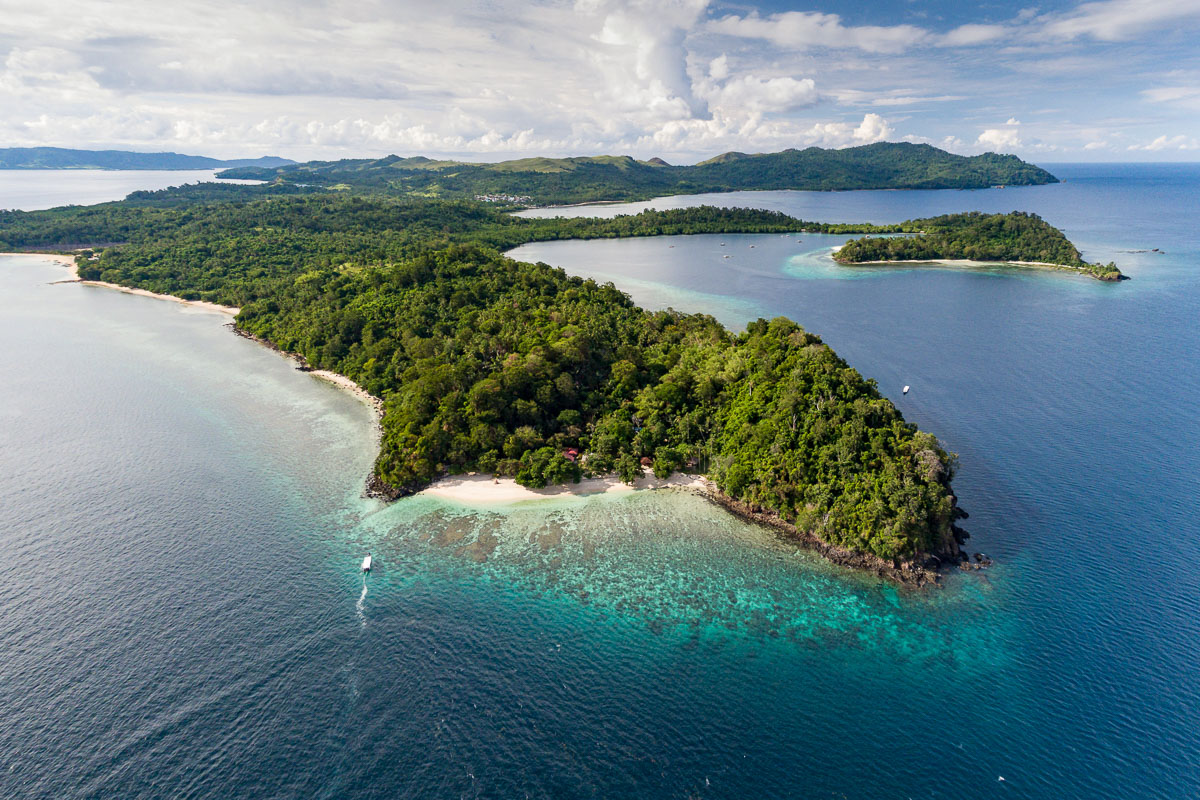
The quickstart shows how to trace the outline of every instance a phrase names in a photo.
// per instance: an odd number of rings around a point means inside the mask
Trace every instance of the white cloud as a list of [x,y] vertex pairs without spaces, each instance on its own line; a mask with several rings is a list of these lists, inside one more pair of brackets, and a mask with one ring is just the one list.
[[1066,14],[1048,15],[1042,18],[1044,35],[1054,38],[1072,39],[1084,36],[1109,41],[1132,39],[1146,31],[1171,24],[1200,19],[1200,0],[1105,0],[1101,2],[1084,3]]
[[978,45],[997,40],[1004,37],[1010,33],[1009,28],[1003,25],[987,24],[964,24],[950,31],[941,37],[938,44],[949,47],[966,47]]
[[1173,136],[1162,135],[1147,144],[1139,145],[1130,145],[1127,150],[1138,151],[1164,151],[1173,150],[1184,151],[1200,149],[1200,142],[1195,138],[1180,134]]
[[[1096,140],[1123,150],[1141,130],[1199,130],[1200,96],[1186,43],[1164,53],[1164,42],[1183,41],[1200,0],[1107,0],[1052,14],[1025,12],[997,21],[981,17],[952,29],[904,24],[855,25],[824,7],[774,14],[725,3],[714,18],[712,0],[262,0],[180,0],[154,4],[139,0],[0,0],[0,143],[180,150],[230,156],[269,151],[300,158],[355,155],[626,152],[683,161],[725,150],[765,150],[812,144],[837,147],[896,137],[960,150],[1068,147],[1077,152]],[[1020,110],[1023,118],[1048,105],[1060,109],[1056,126],[1040,115],[1032,128],[1048,142],[1022,134],[1015,117],[1001,126],[995,108]],[[1153,49],[1119,42],[1156,27],[1164,29]],[[1124,88],[1126,78],[1151,87],[1140,93]],[[997,120],[971,129],[963,119]],[[1028,106],[1015,104],[1014,93],[1034,99]],[[1098,39],[1085,47],[1068,43],[1077,38]],[[1169,135],[1159,152],[1174,152]],[[955,101],[953,114],[938,105]]]
[[864,116],[863,122],[854,131],[854,138],[861,143],[871,143],[885,140],[895,132],[883,117],[874,113],[869,113]]
[[985,129],[978,137],[976,142],[977,146],[1000,152],[1013,150],[1022,147],[1018,128],[1012,127]]
[[1151,102],[1168,104],[1189,109],[1200,109],[1200,86],[1173,86],[1155,88],[1142,91],[1142,96]]
[[800,50],[814,48],[855,48],[871,53],[898,53],[931,37],[927,31],[911,25],[881,26],[844,26],[839,15],[804,11],[791,11],[763,17],[754,12],[744,16],[729,15],[709,23],[708,30],[714,33],[743,38],[763,39],[781,47]]
[[710,78],[715,81],[721,81],[729,77],[729,68],[727,55],[723,54],[710,62],[708,73]]
[[799,80],[789,77],[759,78],[753,74],[731,80],[709,95],[709,102],[714,105],[751,112],[774,111],[784,111],[814,104],[819,97],[813,80],[809,78]]

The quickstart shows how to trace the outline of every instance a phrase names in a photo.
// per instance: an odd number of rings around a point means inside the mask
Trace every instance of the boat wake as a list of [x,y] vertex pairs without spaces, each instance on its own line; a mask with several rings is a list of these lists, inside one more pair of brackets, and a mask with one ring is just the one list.
[[367,595],[368,589],[366,582],[366,574],[364,573],[362,580],[362,590],[359,598],[356,604],[356,613],[363,628],[368,624],[364,613],[364,602]]

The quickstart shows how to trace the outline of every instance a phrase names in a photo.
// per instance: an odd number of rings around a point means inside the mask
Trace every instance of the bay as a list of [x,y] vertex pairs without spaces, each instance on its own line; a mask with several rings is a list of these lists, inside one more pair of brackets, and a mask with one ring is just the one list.
[[[1089,258],[1115,259],[1135,280],[1116,286],[1040,271],[897,269],[843,272],[825,259],[834,237],[700,237],[530,245],[513,254],[615,282],[646,304],[709,311],[736,328],[758,315],[788,314],[825,339],[962,459],[956,486],[976,547],[999,560],[986,575],[952,576],[942,592],[911,593],[829,566],[689,495],[665,493],[553,501],[482,511],[420,496],[385,507],[360,495],[375,449],[367,407],[223,328],[223,316],[79,285],[49,285],[65,271],[29,256],[0,258],[0,654],[0,793],[5,796],[638,797],[1191,797],[1200,791],[1197,589],[1200,426],[1195,320],[1200,309],[1200,243],[1189,220],[1200,181],[1196,169],[1084,167],[1020,200],[1073,237]],[[826,213],[883,221],[990,204],[992,192],[764,193],[737,202],[842,203]],[[364,583],[355,568],[369,550],[377,569]]]

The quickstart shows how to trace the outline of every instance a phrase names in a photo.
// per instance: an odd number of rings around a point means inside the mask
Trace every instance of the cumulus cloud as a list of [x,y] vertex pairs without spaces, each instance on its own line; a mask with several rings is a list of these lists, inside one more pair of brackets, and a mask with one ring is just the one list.
[[976,141],[977,146],[1000,152],[1009,151],[1020,148],[1022,144],[1019,133],[1019,124],[1014,118],[1010,118],[1003,128],[989,128],[980,133]]
[[791,77],[760,78],[754,75],[746,75],[729,81],[709,95],[710,102],[716,105],[755,112],[788,110],[811,105],[817,101],[818,95],[814,81],[809,78],[798,80]]
[[877,114],[869,113],[864,116],[863,122],[854,131],[854,138],[861,143],[872,143],[885,140],[895,132],[883,117]]

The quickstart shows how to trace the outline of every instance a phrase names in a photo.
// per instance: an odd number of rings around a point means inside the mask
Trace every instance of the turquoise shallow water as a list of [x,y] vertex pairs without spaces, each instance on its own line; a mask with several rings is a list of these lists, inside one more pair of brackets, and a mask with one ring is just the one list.
[[[1104,176],[1039,210],[1097,256],[1109,251],[1136,280],[1114,287],[1052,273],[894,269],[846,280],[819,259],[833,242],[765,237],[542,244],[521,254],[613,280],[647,303],[710,310],[735,327],[756,314],[788,313],[824,337],[963,459],[956,488],[971,516],[972,544],[1000,561],[986,576],[954,576],[945,591],[915,594],[841,571],[689,495],[670,493],[545,502],[485,512],[423,497],[384,507],[359,496],[373,453],[370,415],[358,402],[222,328],[222,317],[79,285],[48,286],[63,270],[29,258],[0,258],[0,488],[0,796],[531,797],[1192,797],[1199,793],[1197,524],[1199,425],[1196,353],[1200,243],[1189,224],[1200,175],[1185,171],[1170,181],[1151,170]],[[860,214],[889,214],[898,196],[931,203],[929,193],[858,193],[805,199],[861,202]],[[377,569],[364,583],[355,570],[364,551],[375,553]],[[1095,220],[1137,212],[1118,232]],[[968,206],[990,193],[946,193]],[[1167,256],[1118,252],[1159,246]]]

